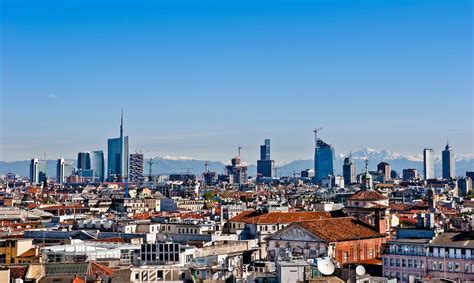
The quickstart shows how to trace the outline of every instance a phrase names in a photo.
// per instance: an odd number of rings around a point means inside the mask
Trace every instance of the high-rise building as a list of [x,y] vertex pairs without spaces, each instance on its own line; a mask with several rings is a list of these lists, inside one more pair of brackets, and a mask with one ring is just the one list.
[[34,184],[38,184],[43,183],[46,179],[47,178],[46,173],[46,162],[45,160],[31,159],[30,164],[30,182]]
[[30,164],[30,182],[34,184],[38,184],[39,182],[39,172],[38,163],[39,163],[38,159],[31,159]]
[[113,138],[108,140],[108,177],[109,181],[124,181],[127,179],[129,171],[129,147],[128,136],[123,136],[123,112],[121,116],[120,132],[120,136],[117,138]]
[[231,165],[227,165],[226,167],[226,171],[227,175],[229,178],[229,183],[241,185],[247,183],[247,171],[248,167],[244,162],[243,164],[242,159],[240,153],[240,146],[239,149],[239,154],[231,160]]
[[274,160],[271,160],[270,153],[270,139],[265,139],[265,143],[264,144],[260,146],[260,160],[257,161],[257,176],[258,178],[267,177],[272,177],[275,175],[274,172]]
[[425,181],[426,180],[433,179],[435,178],[434,163],[434,150],[429,148],[425,148],[423,151],[423,168],[424,172],[423,172]]
[[63,184],[65,181],[65,160],[62,158],[61,158],[57,160],[56,171],[56,180],[58,184]]
[[390,164],[389,164],[385,162],[382,162],[377,165],[377,171],[382,173],[383,181],[384,182],[386,182],[391,179],[391,171]]
[[418,180],[419,178],[418,170],[413,168],[408,168],[410,169],[404,169],[403,168],[402,177],[404,181],[411,181]]
[[334,175],[334,155],[335,157],[334,149],[331,145],[326,143],[320,139],[317,139],[316,143],[314,160],[315,176],[317,183],[321,183],[322,180],[329,175]]
[[354,162],[353,161],[351,156],[344,158],[343,171],[344,184],[347,186],[353,183],[356,183],[356,167]]
[[463,177],[458,180],[458,184],[459,196],[464,197],[470,193],[472,189],[472,179],[468,177]]
[[140,153],[136,153],[134,154],[130,154],[130,176],[129,181],[135,183],[139,183],[143,181],[144,179],[144,155]]
[[450,179],[455,177],[455,161],[454,152],[448,142],[444,150],[442,152],[442,175],[443,179]]
[[104,182],[104,162],[105,164],[103,151],[89,151],[87,152],[82,152],[78,153],[77,166],[77,172],[79,176],[84,177],[89,181],[94,182]]
[[92,151],[90,154],[90,160],[92,172],[93,180],[95,182],[103,182],[105,177],[105,161],[104,154],[102,150],[98,150],[100,151]]

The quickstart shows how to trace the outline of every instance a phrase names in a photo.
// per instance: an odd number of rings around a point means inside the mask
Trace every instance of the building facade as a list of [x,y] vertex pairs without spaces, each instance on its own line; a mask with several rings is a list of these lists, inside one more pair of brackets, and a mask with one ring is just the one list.
[[423,176],[425,180],[433,179],[435,178],[434,163],[434,150],[429,148],[425,148],[423,151],[423,167],[424,173],[423,171],[424,176]]
[[136,153],[134,154],[130,154],[130,182],[135,183],[139,183],[143,181],[144,179],[144,155],[140,153]]
[[351,156],[344,158],[343,170],[343,174],[344,180],[345,185],[347,186],[351,184],[356,183],[356,167],[354,162],[353,161]]
[[61,158],[57,160],[56,171],[56,180],[58,184],[61,184],[65,182],[65,160]]
[[455,177],[455,159],[454,152],[450,145],[448,143],[445,148],[446,149],[442,151],[442,175],[443,179],[450,179]]
[[121,117],[120,132],[120,136],[117,138],[113,138],[108,140],[108,181],[124,181],[128,178],[129,168],[129,141],[128,136],[124,136],[123,131],[123,113]]
[[335,154],[334,149],[331,145],[326,143],[319,138],[316,143],[315,154],[314,158],[315,178],[317,183],[321,183],[322,179],[327,176],[334,174],[334,158]]

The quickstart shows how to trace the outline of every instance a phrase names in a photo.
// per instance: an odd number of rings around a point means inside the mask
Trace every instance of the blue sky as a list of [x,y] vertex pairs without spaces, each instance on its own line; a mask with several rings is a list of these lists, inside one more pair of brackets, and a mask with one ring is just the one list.
[[448,138],[457,153],[473,154],[472,1],[401,0],[397,1],[202,1],[42,1],[2,0],[1,5],[1,161],[42,157],[45,151],[49,158],[74,157],[78,151],[106,149],[106,139],[118,135],[120,111],[124,107],[126,132],[130,135],[130,151],[141,150],[148,156],[174,155],[224,161],[235,155],[237,146],[242,146],[244,155],[251,163],[258,158],[258,147],[266,137],[272,140],[272,157],[277,160],[310,159],[313,154],[313,127],[322,126],[321,137],[335,146],[338,153],[367,147],[391,149],[404,154],[419,154],[425,146],[440,151]]

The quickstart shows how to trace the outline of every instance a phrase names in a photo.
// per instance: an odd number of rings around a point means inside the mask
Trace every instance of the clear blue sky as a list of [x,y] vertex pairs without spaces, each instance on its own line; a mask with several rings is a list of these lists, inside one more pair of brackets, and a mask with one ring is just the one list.
[[126,132],[130,137],[130,151],[141,150],[148,156],[169,155],[226,161],[235,154],[240,144],[248,161],[253,162],[258,158],[258,147],[266,137],[272,140],[272,157],[277,160],[310,159],[313,154],[313,127],[324,126],[321,137],[334,145],[339,153],[362,148],[390,149],[405,154],[419,154],[425,146],[440,151],[448,138],[457,153],[473,153],[472,2],[457,0],[344,1],[340,0],[316,1],[177,1],[76,1],[2,0],[1,5],[1,160],[16,160],[42,156],[47,151],[48,158],[73,157],[81,150],[106,150],[106,139],[118,135],[120,111],[124,107]]

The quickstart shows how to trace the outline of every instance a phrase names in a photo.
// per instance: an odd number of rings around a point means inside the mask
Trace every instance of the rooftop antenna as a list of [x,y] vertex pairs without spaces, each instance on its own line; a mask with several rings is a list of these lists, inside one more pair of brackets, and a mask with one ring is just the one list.
[[238,148],[238,157],[242,156],[241,155],[241,151],[242,147],[240,145]]
[[315,128],[313,131],[313,132],[315,135],[315,144],[317,147],[317,140],[318,142],[317,134],[319,131],[323,129],[323,127],[319,127],[321,128]]

